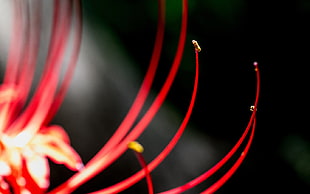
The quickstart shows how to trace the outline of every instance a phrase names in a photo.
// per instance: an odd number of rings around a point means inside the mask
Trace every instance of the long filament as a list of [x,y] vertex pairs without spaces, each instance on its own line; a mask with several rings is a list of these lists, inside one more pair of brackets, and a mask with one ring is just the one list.
[[140,121],[136,126],[112,151],[107,154],[102,155],[100,150],[93,159],[87,164],[83,170],[77,173],[67,181],[52,191],[50,193],[61,191],[71,192],[88,180],[106,168],[122,154],[126,151],[128,142],[134,141],[145,129],[150,122],[153,118],[161,106],[164,101],[176,75],[178,69],[181,61],[184,49],[185,41],[186,37],[187,21],[187,0],[183,0],[183,9],[181,31],[179,40],[178,49],[174,61],[165,83],[158,95],[149,109]]
[[[183,192],[198,185],[199,184],[204,181],[216,172],[225,164],[226,164],[229,159],[233,156],[244,141],[248,134],[251,129],[254,130],[253,126],[256,119],[256,114],[259,97],[260,89],[260,75],[258,66],[257,62],[254,62],[254,65],[256,73],[256,95],[254,103],[254,108],[247,126],[240,138],[232,149],[216,164],[210,169],[204,173],[194,179],[183,185],[167,191],[160,193],[163,194],[175,194]],[[251,136],[249,141],[250,141],[252,137]]]

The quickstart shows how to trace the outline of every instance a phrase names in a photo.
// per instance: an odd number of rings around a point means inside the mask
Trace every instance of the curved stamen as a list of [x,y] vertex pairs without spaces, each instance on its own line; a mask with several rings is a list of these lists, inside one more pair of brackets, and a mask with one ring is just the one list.
[[200,193],[203,194],[212,194],[215,192],[227,182],[227,181],[235,172],[242,163],[246,156],[249,150],[253,140],[256,124],[256,118],[254,118],[251,133],[249,139],[245,147],[240,156],[231,168],[216,182],[207,189],[204,191]]
[[137,142],[135,141],[128,143],[128,148],[133,150],[134,151],[137,158],[141,166],[144,170],[147,183],[148,189],[149,194],[154,194],[153,183],[147,164],[142,154],[142,153],[144,150],[143,146]]
[[22,53],[22,49],[24,40],[24,36],[22,35],[24,32],[24,27],[22,19],[24,14],[23,11],[26,9],[22,8],[26,5],[23,5],[24,1],[16,0],[14,0],[12,4],[14,8],[13,25],[11,40],[8,57],[7,62],[7,66],[4,79],[4,84],[13,84],[16,82],[18,71],[18,66]]
[[[169,73],[163,86],[152,104],[143,117],[133,129],[122,141],[108,156],[100,157],[99,161],[100,160],[105,162],[103,163],[111,163],[121,155],[126,149],[127,143],[136,140],[146,128],[162,105],[165,100],[173,82],[177,72],[181,61],[184,49],[185,41],[186,37],[187,21],[187,0],[183,0],[183,10],[181,31],[180,36],[178,48],[175,58]],[[91,164],[92,160],[89,164]]]
[[157,31],[153,53],[151,58],[149,67],[140,89],[134,102],[128,113],[114,134],[109,140],[106,144],[97,154],[93,159],[94,160],[101,158],[104,155],[120,142],[127,133],[133,124],[142,108],[143,105],[149,93],[151,86],[153,82],[156,71],[158,64],[162,48],[163,42],[164,33],[165,17],[165,0],[159,0],[158,2],[159,6],[158,17]]
[[121,155],[127,150],[127,144],[132,141],[133,141],[142,133],[153,118],[161,106],[165,99],[175,77],[181,61],[184,49],[185,41],[186,37],[187,21],[187,8],[188,10],[187,0],[183,0],[183,11],[182,18],[181,31],[179,40],[178,49],[173,63],[170,71],[164,85],[157,96],[153,103],[140,121],[132,131],[109,153],[104,155],[100,153],[100,150],[93,159],[87,163],[84,169],[76,174],[64,183],[57,188],[50,192],[52,193],[56,193],[60,191],[72,192],[74,190],[82,184],[106,168]]
[[[14,14],[13,19],[13,23],[11,40],[9,49],[6,69],[4,77],[3,85],[11,86],[15,86],[18,73],[18,67],[20,63],[20,59],[22,55],[23,46],[24,46],[23,42],[25,41],[23,36],[22,35],[25,31],[24,23],[23,23],[22,19],[25,15],[24,10],[24,1],[15,0],[12,2],[13,6],[13,12]],[[9,122],[9,118],[8,113],[10,112],[10,108],[11,104],[5,103],[7,104],[1,105],[0,114],[0,131],[1,133],[6,129]]]
[[113,147],[117,146],[124,137],[128,132],[132,126],[143,106],[150,91],[152,83],[153,83],[156,72],[158,65],[162,49],[164,36],[165,26],[165,0],[158,0],[158,16],[157,31],[152,55],[149,66],[141,86],[135,99],[130,109],[118,128],[113,135],[109,140],[97,154],[93,159],[96,160],[96,157],[101,157],[110,151]]
[[[46,63],[44,72],[42,78],[36,91],[31,101],[28,106],[23,113],[10,127],[9,131],[11,136],[18,134],[22,139],[26,142],[40,129],[46,117],[53,102],[58,82],[58,78],[67,41],[69,37],[69,25],[72,19],[71,16],[71,1],[55,1],[54,20],[60,20],[56,22],[55,21],[53,26],[55,33],[51,39],[51,45]],[[24,131],[20,132],[21,128]],[[19,142],[19,137],[16,137],[18,140]],[[58,10],[58,7],[62,9]]]
[[20,111],[22,109],[26,102],[31,86],[35,69],[38,53],[40,38],[40,29],[41,17],[40,13],[41,9],[41,1],[34,1],[34,3],[30,5],[29,2],[25,4],[27,11],[24,18],[19,18],[24,20],[23,24],[25,29],[24,37],[25,41],[23,44],[23,53],[20,57],[20,60],[18,66],[18,71],[16,75],[15,82],[16,86],[15,87],[16,91],[18,94],[18,99],[8,104],[6,114],[1,115],[2,119],[6,119],[6,125],[3,126],[5,131],[9,131],[9,126],[13,123]]
[[[256,109],[258,108],[255,108],[251,115],[250,119],[246,128],[242,135],[233,148],[216,164],[210,169],[201,175],[181,186],[162,193],[160,194],[173,194],[180,193],[196,186],[207,179],[208,178],[220,169],[223,165],[227,163],[227,162],[236,152],[244,141],[248,134],[251,128],[253,128],[254,130],[253,125],[254,121],[256,118]],[[257,107],[259,98],[260,88],[260,76],[258,67],[257,62],[254,62],[255,69],[256,73],[256,95],[254,103],[254,107]]]
[[69,85],[73,75],[77,62],[80,49],[81,45],[82,33],[82,16],[81,1],[77,0],[74,0],[74,9],[76,18],[75,20],[76,22],[74,26],[74,34],[75,32],[73,43],[73,49],[68,66],[66,73],[57,93],[56,93],[54,101],[48,114],[45,119],[44,124],[48,123],[53,117],[59,108],[63,101],[66,93],[68,91]]
[[[195,54],[196,58],[196,69],[194,85],[192,94],[190,102],[188,109],[180,126],[174,136],[160,154],[158,154],[156,158],[148,164],[148,167],[149,171],[153,171],[169,154],[175,147],[177,143],[180,139],[183,134],[188,123],[193,110],[196,99],[198,87],[199,73],[199,64],[198,53],[196,50]],[[121,181],[116,184],[104,189],[100,190],[101,191],[90,193],[93,194],[102,194],[117,193],[122,191],[137,183],[139,181],[144,177],[144,172],[141,170],[135,174],[122,181]]]

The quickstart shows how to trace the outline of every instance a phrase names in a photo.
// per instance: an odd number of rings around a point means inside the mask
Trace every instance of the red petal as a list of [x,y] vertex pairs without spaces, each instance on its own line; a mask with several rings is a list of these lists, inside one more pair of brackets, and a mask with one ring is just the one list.
[[26,165],[28,172],[32,178],[40,188],[44,188],[42,189],[48,188],[49,184],[49,177],[50,173],[48,161],[44,156],[40,155],[37,154],[33,152],[33,154],[25,154],[24,156],[26,161]]
[[39,134],[43,134],[42,135],[57,139],[61,139],[63,141],[68,144],[70,144],[70,139],[65,130],[60,126],[56,125],[52,125],[52,126],[45,128],[41,130],[40,130]]
[[9,165],[5,162],[1,160],[0,161],[0,188],[1,186],[1,177],[3,176],[7,176],[11,174],[11,169]]
[[10,187],[9,184],[4,180],[3,179],[0,175],[0,193],[5,194],[11,194],[10,189]]
[[35,148],[35,150],[42,154],[43,154],[48,157],[53,161],[56,163],[66,165],[69,169],[74,170],[80,170],[83,166],[82,161],[80,157],[76,151],[68,144],[62,141],[58,140],[53,140],[55,141],[51,141],[46,144],[41,145]]

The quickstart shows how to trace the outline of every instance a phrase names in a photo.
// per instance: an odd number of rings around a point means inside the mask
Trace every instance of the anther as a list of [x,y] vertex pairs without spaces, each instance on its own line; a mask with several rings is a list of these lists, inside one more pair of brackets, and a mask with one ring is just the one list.
[[196,51],[199,52],[201,51],[201,48],[196,40],[192,40],[192,42]]
[[128,143],[128,148],[131,149],[136,152],[141,153],[145,150],[144,149],[142,145],[136,141],[133,141]]
[[250,111],[255,111],[253,110],[257,111],[257,110],[253,104],[251,107],[250,105]]
[[253,64],[255,68],[254,70],[257,71],[258,69],[258,62],[255,61]]

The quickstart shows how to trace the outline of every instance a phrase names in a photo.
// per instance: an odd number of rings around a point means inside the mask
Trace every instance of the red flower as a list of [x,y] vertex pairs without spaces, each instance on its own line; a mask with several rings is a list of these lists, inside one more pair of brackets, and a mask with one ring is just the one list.
[[20,132],[17,136],[13,137],[3,135],[1,139],[0,173],[2,184],[1,188],[3,192],[9,192],[9,185],[13,187],[14,193],[21,193],[27,191],[32,193],[47,189],[49,185],[49,167],[47,158],[49,158],[56,163],[64,164],[72,170],[78,170],[82,168],[82,162],[79,156],[70,145],[69,139],[65,131],[60,126],[51,126],[47,128],[42,128],[34,135],[29,142],[26,143],[22,140],[26,139],[28,134]]
[[[77,60],[81,39],[81,9],[79,0],[54,0],[54,7],[52,31],[48,53],[41,79],[33,96],[29,97],[38,51],[40,27],[41,0],[29,5],[33,8],[31,13],[27,2],[20,0],[14,0],[14,7],[15,12],[12,39],[4,81],[0,89],[0,191],[4,193],[10,193],[12,189],[14,193],[44,193],[49,185],[49,169],[47,158],[57,163],[66,165],[70,170],[80,170],[58,187],[50,191],[50,193],[70,193],[109,166],[130,148],[135,150],[142,167],[141,171],[114,185],[93,193],[105,193],[109,194],[121,192],[146,177],[150,194],[154,192],[152,181],[150,174],[168,155],[174,148],[182,135],[189,121],[194,105],[197,93],[199,72],[198,53],[201,49],[197,41],[193,41],[196,59],[196,70],[191,99],[182,123],[169,143],[151,162],[147,163],[142,156],[143,147],[135,141],[145,130],[163,104],[175,78],[181,61],[186,40],[187,18],[187,0],[182,0],[183,8],[179,42],[177,51],[170,71],[163,86],[151,105],[141,119],[137,121],[138,116],[147,98],[152,85],[161,53],[163,44],[165,21],[165,0],[158,0],[158,26],[153,53],[148,70],[135,100],[127,115],[111,138],[93,158],[83,167],[82,162],[79,156],[70,145],[69,137],[61,127],[49,124],[51,119],[59,108],[67,90]],[[240,148],[241,144],[245,144],[242,153],[229,170],[216,182],[202,193],[213,193],[225,183],[242,163],[250,147],[254,134],[259,88],[259,72],[257,64],[254,62],[257,79],[257,95],[252,109],[252,113],[247,127],[235,146],[230,150],[226,156],[210,169],[191,181],[181,186],[161,193],[181,193],[195,186],[204,181],[221,168],[236,152]],[[61,79],[60,72],[66,47],[69,43],[70,25],[74,27],[72,54],[65,76]]]
[[[73,15],[80,16],[79,12],[80,10],[78,1],[54,1],[54,14],[53,33],[50,41],[50,45],[47,58],[45,64],[45,69],[36,90],[28,102],[30,94],[30,90],[37,60],[40,30],[41,1],[31,3],[17,0],[13,2],[14,12],[14,20],[13,31],[6,70],[4,80],[0,88],[0,192],[5,193],[42,193],[49,187],[49,171],[48,158],[56,163],[63,164],[72,170],[79,170],[83,166],[82,161],[79,156],[70,145],[69,138],[66,133],[61,127],[53,125],[49,126],[48,122],[53,116],[59,107],[67,89],[70,78],[77,59],[79,49],[81,32],[81,20],[75,23],[76,32],[71,61],[69,63],[67,73],[61,83],[59,76],[63,58],[64,52],[68,43],[70,29],[69,25],[73,20]],[[26,17],[29,20],[23,21]],[[31,13],[29,5],[31,6]]]

